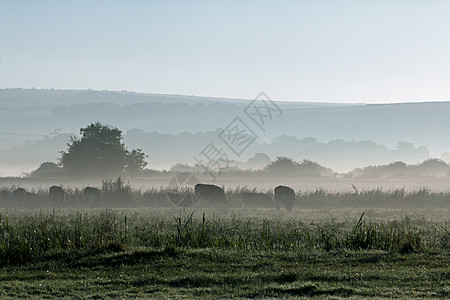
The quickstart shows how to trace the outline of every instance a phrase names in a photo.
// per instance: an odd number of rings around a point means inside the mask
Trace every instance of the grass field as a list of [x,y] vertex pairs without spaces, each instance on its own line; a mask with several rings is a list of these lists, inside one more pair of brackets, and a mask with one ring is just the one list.
[[270,251],[243,251],[204,249],[155,250],[144,248],[120,252],[102,253],[89,253],[81,257],[43,262],[24,267],[15,267],[3,268],[0,273],[2,298],[34,297],[39,298],[71,298],[90,299],[125,298],[225,298],[236,297],[249,298],[314,296],[320,298],[333,296],[337,298],[343,297],[418,298],[438,298],[443,299],[449,297],[449,266],[450,260],[448,254],[431,253],[402,255],[380,251],[360,251],[354,252],[342,251],[320,252]]
[[77,298],[82,299],[135,298],[269,298],[274,297],[359,298],[363,297],[398,298],[448,298],[450,293],[450,233],[448,208],[404,210],[396,209],[295,209],[292,214],[280,213],[270,209],[239,209],[221,207],[210,209],[143,208],[138,209],[42,210],[2,209],[0,225],[0,298]]

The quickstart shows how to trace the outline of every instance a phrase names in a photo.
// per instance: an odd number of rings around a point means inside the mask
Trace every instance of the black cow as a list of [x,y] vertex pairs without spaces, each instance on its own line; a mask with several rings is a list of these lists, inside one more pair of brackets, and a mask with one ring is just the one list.
[[264,208],[275,208],[275,203],[270,196],[264,193],[243,192],[242,195],[242,202],[244,206],[244,207],[249,208],[247,207]]
[[62,188],[58,186],[51,186],[49,189],[49,194],[48,198],[52,207],[58,207],[64,203],[65,203],[66,199],[67,199],[67,195],[63,188]]
[[275,198],[275,202],[278,210],[280,210],[282,204],[285,207],[288,212],[292,212],[295,199],[295,193],[293,189],[287,186],[280,186],[282,185],[278,186],[274,189]]
[[197,203],[201,200],[208,202],[213,205],[223,204],[228,206],[230,205],[226,197],[223,189],[215,185],[205,184],[196,184],[195,187],[195,195],[194,202]]
[[24,207],[25,204],[27,199],[27,192],[22,188],[18,188],[12,192],[12,206],[15,207]]
[[92,208],[93,207],[97,207],[101,206],[101,203],[103,199],[103,193],[99,189],[92,187],[86,187],[83,192],[85,201],[87,206]]

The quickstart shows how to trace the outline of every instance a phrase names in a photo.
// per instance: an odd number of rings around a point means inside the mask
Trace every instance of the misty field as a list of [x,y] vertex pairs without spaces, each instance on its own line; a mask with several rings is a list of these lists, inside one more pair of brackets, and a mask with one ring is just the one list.
[[235,298],[306,297],[328,298],[355,297],[446,298],[450,292],[450,245],[449,208],[431,209],[384,209],[380,208],[296,209],[291,214],[273,209],[216,208],[63,209],[0,209],[0,282],[0,295],[4,298],[88,298],[92,299],[123,298]]

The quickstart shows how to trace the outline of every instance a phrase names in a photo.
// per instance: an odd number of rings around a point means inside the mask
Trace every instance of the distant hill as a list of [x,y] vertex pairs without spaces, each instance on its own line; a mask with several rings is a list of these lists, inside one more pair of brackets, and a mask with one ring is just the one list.
[[[362,104],[343,104],[276,101],[282,112],[281,116],[276,115],[271,120],[266,117],[264,131],[244,113],[244,109],[251,103],[251,99],[230,99],[175,95],[143,94],[124,91],[120,92],[83,90],[0,89],[0,150],[5,155],[14,148],[22,149],[26,142],[36,141],[63,133],[78,133],[80,128],[96,121],[116,126],[126,133],[134,129],[157,135],[176,136],[184,132],[188,134],[215,132],[228,126],[238,116],[257,136],[257,142],[241,157],[236,159],[247,159],[257,152],[264,152],[270,155],[293,155],[297,159],[308,158],[316,160],[327,166],[333,167],[333,161],[339,161],[340,165],[350,163],[344,157],[355,160],[350,167],[364,167],[360,163],[388,163],[391,156],[400,161],[399,153],[411,153],[405,160],[409,163],[428,158],[428,151],[434,156],[438,157],[444,152],[450,152],[450,140],[447,135],[447,130],[450,126],[450,102],[438,102],[372,105]],[[133,147],[137,147],[141,144],[148,146],[150,157],[152,152],[164,153],[164,139],[159,139],[155,145],[147,135],[141,134],[141,138],[146,140],[133,139]],[[205,146],[202,139],[196,141],[192,140],[183,140],[191,149],[186,156],[191,157]],[[308,148],[307,138],[313,137],[317,146]],[[178,151],[183,151],[181,143],[173,142]],[[293,138],[293,143],[284,143],[288,138],[279,139],[284,136]],[[180,161],[185,155],[179,155]],[[365,149],[364,144],[370,145]],[[268,113],[262,109],[262,113]]]
[[[58,128],[65,132],[76,132],[88,122],[98,120],[102,122],[115,125],[125,130],[136,128],[145,130],[172,133],[177,133],[183,131],[206,131],[226,126],[234,117],[238,116],[252,100],[203,97],[176,95],[140,94],[125,91],[121,92],[82,90],[50,90],[28,89],[0,89],[0,136],[12,132],[24,134],[46,135]],[[344,106],[340,105],[323,103],[309,103],[282,102],[278,103],[283,110]]]

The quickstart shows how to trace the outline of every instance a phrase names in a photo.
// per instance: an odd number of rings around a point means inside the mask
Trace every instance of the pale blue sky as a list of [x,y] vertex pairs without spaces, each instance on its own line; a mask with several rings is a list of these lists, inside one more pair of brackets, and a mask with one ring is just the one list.
[[354,1],[166,1],[0,1],[0,88],[20,87],[113,90],[238,98],[253,98],[262,90],[276,100],[344,102],[394,102],[440,100],[450,100],[450,1],[441,0],[369,1],[358,0]]

